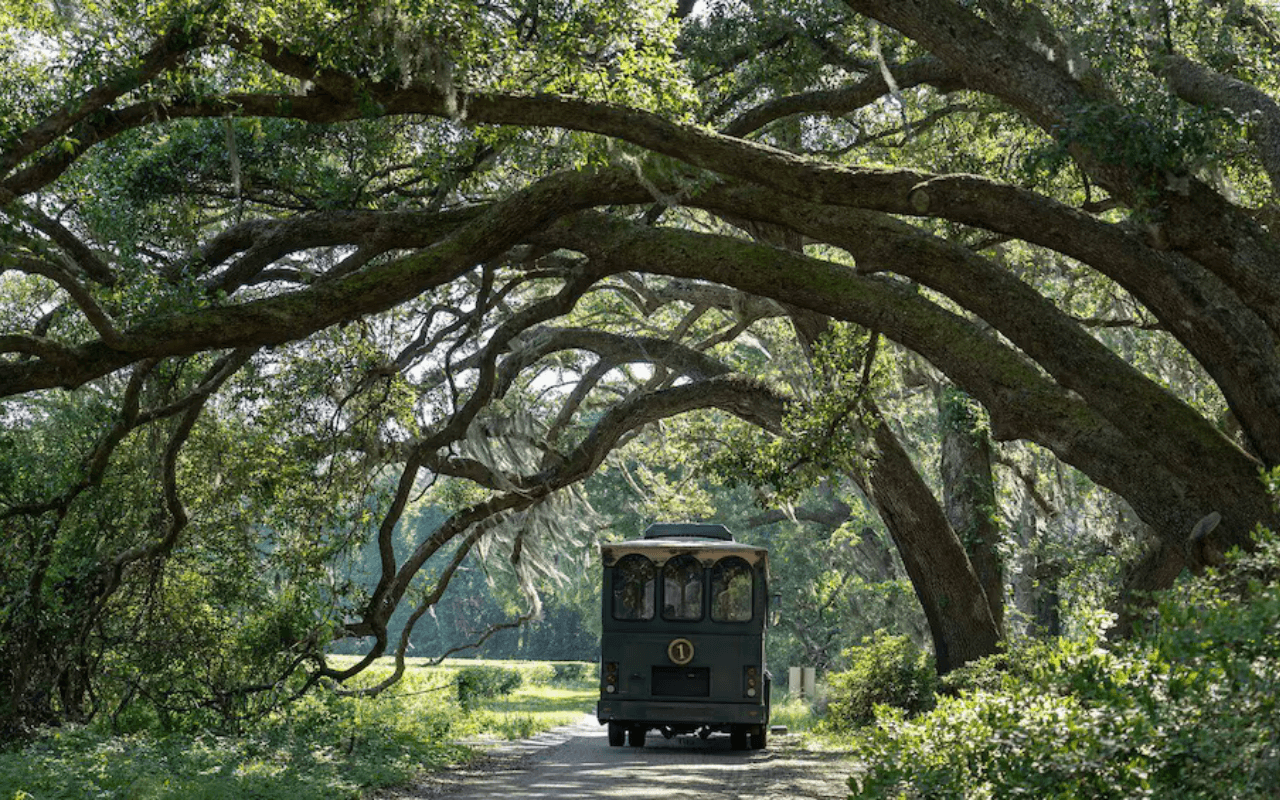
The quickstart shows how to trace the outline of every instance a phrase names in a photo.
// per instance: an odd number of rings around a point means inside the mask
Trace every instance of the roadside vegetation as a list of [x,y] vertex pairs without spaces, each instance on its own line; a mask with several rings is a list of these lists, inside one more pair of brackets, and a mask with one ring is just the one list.
[[[1268,534],[1254,553],[1233,555],[1230,569],[1188,579],[1160,597],[1136,636],[1124,642],[1107,642],[1103,614],[1066,637],[1013,639],[1003,652],[937,678],[932,658],[911,637],[878,632],[840,654],[844,670],[827,674],[814,697],[801,698],[776,685],[772,722],[802,736],[807,746],[850,752],[852,798],[1095,797],[1265,798],[1280,784],[1280,622],[1280,539]],[[587,663],[455,659],[435,667],[412,661],[400,683],[373,698],[313,692],[286,710],[238,728],[165,729],[156,721],[112,732],[106,724],[50,729],[23,749],[0,754],[0,798],[7,800],[95,797],[164,798],[359,798],[379,788],[405,784],[419,773],[466,761],[483,741],[523,738],[578,719],[595,698],[595,665]],[[385,678],[390,666],[362,673],[356,688]]]
[[[775,721],[861,754],[852,789],[864,797],[1261,796],[1278,784],[1276,546],[1249,537],[1280,522],[1280,3],[1257,0],[806,0],[792,4],[728,0],[243,0],[0,0],[0,798],[351,797],[468,756],[463,742],[533,733],[589,706],[586,673],[476,661],[415,669],[375,697],[339,697],[324,684],[373,687],[390,674],[366,653],[591,660],[599,650],[601,543],[632,539],[652,521],[717,521],[770,552],[770,594],[783,600],[766,661],[815,669],[825,683],[815,699],[780,701]],[[1178,578],[1214,565],[1224,577]]]
[[1015,639],[1003,652],[936,679],[927,658],[904,637],[881,636],[845,653],[853,667],[828,679],[817,732],[850,747],[857,766],[849,785],[856,798],[1233,798],[1271,798],[1280,782],[1280,581],[1280,541],[1268,535],[1255,555],[1237,556],[1231,572],[1190,579],[1161,596],[1156,610],[1136,637],[1118,644],[1106,641],[1100,625],[1076,637]]
[[[137,800],[246,798],[357,798],[379,788],[407,783],[417,774],[468,760],[475,750],[463,741],[520,738],[579,719],[596,695],[594,665],[581,662],[518,662],[450,660],[437,667],[414,664],[393,688],[374,697],[338,696],[330,692],[312,692],[297,703],[239,729],[162,730],[158,725],[127,732],[112,732],[106,724],[49,729],[23,749],[0,753],[0,800],[45,800],[99,797]],[[379,667],[360,676],[366,686],[384,677],[390,667]]]

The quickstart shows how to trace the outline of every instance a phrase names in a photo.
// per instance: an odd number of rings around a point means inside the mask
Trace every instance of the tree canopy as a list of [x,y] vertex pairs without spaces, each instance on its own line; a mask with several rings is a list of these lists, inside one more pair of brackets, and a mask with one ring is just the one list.
[[[989,652],[1003,634],[994,572],[919,471],[911,433],[881,407],[919,377],[973,399],[970,433],[1032,444],[1116,495],[1151,532],[1150,548],[1133,560],[1120,595],[1160,588],[1277,521],[1264,475],[1280,467],[1280,238],[1275,233],[1280,162],[1276,75],[1280,19],[1273,6],[1241,0],[1043,3],[1008,0],[809,0],[784,6],[745,0],[506,0],[80,3],[24,1],[0,9],[0,397],[0,638],[11,719],[101,711],[95,681],[112,674],[127,705],[162,647],[223,636],[267,658],[237,672],[231,654],[206,704],[279,693],[288,674],[341,680],[401,644],[387,638],[393,612],[428,613],[467,554],[482,548],[528,588],[593,536],[591,503],[577,487],[646,426],[698,409],[724,415],[706,436],[711,454],[738,447],[721,467],[780,494],[825,479],[856,483],[891,531],[946,667]],[[396,538],[403,515],[428,491],[453,513],[416,539]],[[330,640],[356,637],[371,643],[357,666],[336,669],[322,655]],[[378,550],[379,573],[357,582],[339,565],[368,542]],[[732,419],[774,439],[749,455]]]

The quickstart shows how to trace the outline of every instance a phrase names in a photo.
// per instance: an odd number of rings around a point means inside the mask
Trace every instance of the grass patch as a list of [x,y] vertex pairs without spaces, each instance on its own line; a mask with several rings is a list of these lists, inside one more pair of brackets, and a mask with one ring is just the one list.
[[809,734],[818,725],[819,719],[810,701],[797,695],[775,688],[773,691],[770,715],[770,724],[786,726],[789,733]]
[[600,692],[593,681],[589,686],[542,685],[522,686],[505,697],[491,701],[472,715],[470,722],[474,723],[477,734],[506,739],[521,739],[552,728],[577,722],[583,714],[591,710]]
[[[480,737],[521,738],[579,719],[597,696],[592,664],[569,670],[581,676],[575,683],[556,683],[557,668],[549,662],[486,662],[458,659],[433,668],[415,664],[395,687],[374,698],[337,697],[321,691],[239,733],[163,733],[151,730],[117,736],[97,727],[67,727],[50,731],[21,750],[0,751],[0,800],[60,800],[64,798],[99,798],[223,800],[251,797],[259,800],[313,798],[317,800],[359,798],[377,789],[409,783],[416,775],[469,759],[474,752],[458,740]],[[480,665],[499,666],[521,672],[522,686],[503,697],[485,699],[467,713],[457,703],[455,678],[460,669]],[[364,683],[378,680],[389,667],[376,666],[360,677]]]

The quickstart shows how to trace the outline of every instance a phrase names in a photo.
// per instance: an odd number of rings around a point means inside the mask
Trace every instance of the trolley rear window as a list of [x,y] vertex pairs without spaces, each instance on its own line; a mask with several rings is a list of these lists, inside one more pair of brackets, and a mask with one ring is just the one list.
[[648,621],[654,619],[658,608],[662,608],[661,619],[672,622],[692,622],[704,619],[708,611],[712,621],[730,623],[750,622],[754,618],[756,584],[752,565],[744,558],[731,554],[705,563],[691,553],[677,554],[659,565],[643,553],[630,553],[619,558],[613,566],[611,616],[618,621]]

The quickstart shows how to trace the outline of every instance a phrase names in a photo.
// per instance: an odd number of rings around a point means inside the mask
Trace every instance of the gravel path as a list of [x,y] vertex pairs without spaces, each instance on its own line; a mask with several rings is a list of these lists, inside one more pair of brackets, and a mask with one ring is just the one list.
[[409,800],[413,798],[456,798],[460,800],[493,800],[497,798],[584,800],[615,798],[678,800],[841,800],[849,795],[846,779],[851,769],[840,754],[804,750],[795,736],[773,736],[766,751],[732,751],[726,735],[714,735],[705,741],[695,736],[666,739],[651,731],[643,748],[608,746],[604,728],[590,715],[578,722],[520,742],[498,744],[472,764],[425,778],[419,785],[377,795],[382,800]]

